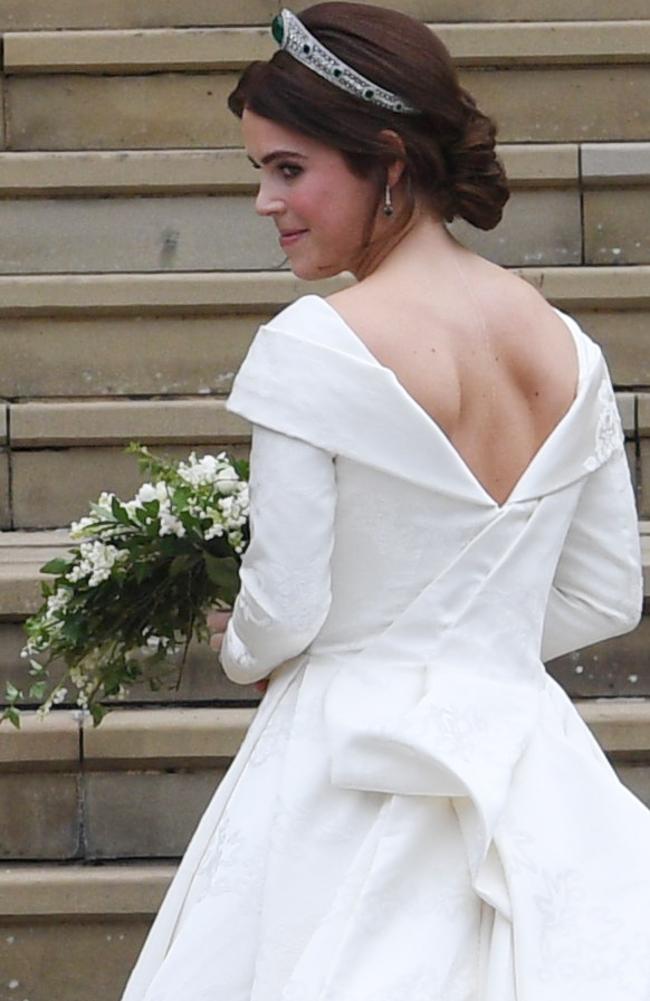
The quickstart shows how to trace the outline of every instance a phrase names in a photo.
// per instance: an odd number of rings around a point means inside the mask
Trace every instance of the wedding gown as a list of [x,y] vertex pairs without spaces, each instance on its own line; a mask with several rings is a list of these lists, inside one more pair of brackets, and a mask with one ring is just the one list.
[[234,682],[249,683],[270,675],[270,683],[238,752],[198,826],[130,978],[122,1001],[646,1001],[650,998],[650,812],[619,780],[594,737],[542,662],[574,649],[633,629],[640,619],[642,590],[637,520],[619,417],[602,351],[571,317],[559,311],[574,338],[580,370],[577,396],[502,505],[492,499],[437,425],[324,299],[307,294],[259,329],[234,383],[226,408],[251,420],[251,543],[243,560],[240,591],[222,648],[222,667]]

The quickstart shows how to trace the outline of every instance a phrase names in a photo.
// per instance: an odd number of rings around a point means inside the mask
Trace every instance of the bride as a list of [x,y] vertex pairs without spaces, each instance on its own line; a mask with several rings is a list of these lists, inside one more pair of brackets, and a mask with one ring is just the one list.
[[265,692],[241,747],[200,822],[129,979],[122,1001],[645,1001],[650,993],[650,812],[623,786],[570,700],[544,668],[546,660],[636,627],[643,602],[637,518],[612,385],[602,352],[572,317],[552,307],[527,282],[463,246],[445,226],[457,216],[486,231],[498,225],[509,191],[495,148],[496,127],[461,87],[447,51],[435,34],[409,16],[363,3],[320,3],[296,15],[285,9],[273,21],[276,55],[248,67],[229,99],[260,182],[255,209],[275,227],[294,276],[311,281],[350,271],[357,283],[328,296],[305,294],[257,331],[226,405],[251,422],[251,541],[242,562],[240,591],[232,613],[212,614],[213,645],[229,678]]

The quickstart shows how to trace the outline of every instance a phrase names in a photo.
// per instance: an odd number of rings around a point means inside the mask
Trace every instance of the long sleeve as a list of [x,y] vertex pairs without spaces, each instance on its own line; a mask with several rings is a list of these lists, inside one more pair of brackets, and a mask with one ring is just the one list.
[[304,650],[318,633],[328,613],[331,599],[330,580],[330,560],[333,546],[336,497],[335,471],[332,453],[304,441],[253,423],[250,459],[250,542],[244,554],[240,571],[241,586],[223,641],[220,658],[225,673],[234,683],[249,684],[267,676],[273,668]]
[[559,560],[548,603],[542,643],[542,660],[546,661],[593,643],[631,631],[638,625],[642,613],[643,585],[638,520],[630,474],[624,451],[620,449],[587,478]]

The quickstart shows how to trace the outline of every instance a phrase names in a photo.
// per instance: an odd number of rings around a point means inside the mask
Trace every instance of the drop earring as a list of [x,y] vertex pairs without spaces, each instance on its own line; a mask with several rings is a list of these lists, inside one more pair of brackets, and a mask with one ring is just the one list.
[[385,216],[391,216],[394,212],[391,197],[391,191],[389,182],[387,180],[385,188],[385,196],[384,200],[383,211]]

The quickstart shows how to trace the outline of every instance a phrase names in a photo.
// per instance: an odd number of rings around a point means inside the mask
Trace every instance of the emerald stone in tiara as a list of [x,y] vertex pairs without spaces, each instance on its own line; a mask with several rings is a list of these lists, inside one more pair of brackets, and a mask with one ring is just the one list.
[[313,71],[336,86],[355,96],[374,104],[399,113],[410,114],[418,114],[419,110],[397,95],[380,87],[341,60],[317,40],[291,11],[285,8],[273,20],[271,26],[272,35],[280,47]]

